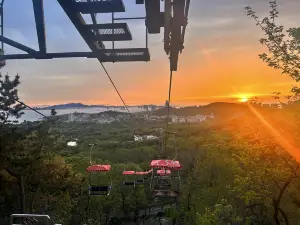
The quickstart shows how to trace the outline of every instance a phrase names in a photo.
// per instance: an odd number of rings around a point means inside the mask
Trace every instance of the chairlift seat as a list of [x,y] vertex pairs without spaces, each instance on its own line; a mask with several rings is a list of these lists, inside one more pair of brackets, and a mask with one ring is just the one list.
[[144,179],[139,179],[135,181],[137,182],[135,183],[139,184],[143,184],[144,183]]
[[135,186],[135,182],[133,181],[125,181],[122,183],[126,186]]
[[170,184],[156,184],[155,187],[155,189],[168,190],[172,187],[171,186]]
[[107,185],[109,186],[90,186],[89,189],[89,195],[109,195],[110,192],[112,188],[111,185]]

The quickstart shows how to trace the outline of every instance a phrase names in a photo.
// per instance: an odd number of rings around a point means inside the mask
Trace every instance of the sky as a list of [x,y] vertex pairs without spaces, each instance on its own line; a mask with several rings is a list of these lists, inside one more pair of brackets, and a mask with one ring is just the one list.
[[[284,93],[288,93],[294,83],[292,79],[268,67],[258,58],[258,54],[266,51],[259,41],[263,34],[252,19],[246,16],[244,7],[250,5],[259,16],[267,16],[269,11],[269,0],[191,0],[189,19],[185,41],[185,49],[179,58],[178,71],[173,74],[172,98],[171,103],[177,105],[197,105],[220,101],[237,101],[243,97],[257,96],[269,101],[272,92],[277,91]],[[21,77],[21,84],[19,88],[20,99],[30,105],[47,105],[77,102],[88,104],[98,104],[121,105],[120,100],[100,65],[96,59],[72,58],[70,59],[36,60],[9,60],[1,72],[12,76],[18,73]],[[124,99],[128,105],[146,104],[164,104],[168,96],[169,68],[168,58],[163,49],[163,28],[160,35],[149,35],[150,62],[104,63]],[[60,6],[55,0],[44,0],[44,6],[46,26],[47,52],[82,51],[90,50]],[[9,0],[4,3],[4,36],[38,50],[33,9],[31,0]],[[280,16],[279,22],[287,28],[300,26],[300,19],[299,12],[300,0],[278,0]],[[128,24],[134,39],[129,42],[116,43],[116,47],[145,47],[145,32],[144,21],[130,21]],[[135,0],[125,0],[126,13],[117,13],[116,16],[144,16],[145,12],[143,5],[135,5]],[[22,52],[9,46],[5,46],[5,52],[9,54]],[[106,23],[109,16],[100,16],[98,19]],[[111,43],[106,43],[108,49]]]

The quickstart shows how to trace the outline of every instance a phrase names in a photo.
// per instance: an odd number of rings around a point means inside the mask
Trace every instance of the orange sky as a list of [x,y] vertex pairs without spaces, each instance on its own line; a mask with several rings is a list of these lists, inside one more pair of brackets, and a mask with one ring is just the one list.
[[[258,58],[258,54],[263,52],[263,48],[258,41],[262,34],[253,21],[245,15],[243,8],[249,3],[261,15],[268,15],[268,1],[255,1],[245,0],[238,2],[229,0],[225,3],[220,0],[192,0],[189,23],[187,30],[185,49],[180,56],[178,70],[173,76],[172,103],[178,105],[203,104],[216,101],[236,101],[242,96],[250,97],[255,96],[270,99],[270,94],[275,91],[287,93],[294,83],[291,79],[268,67]],[[58,104],[70,102],[80,102],[88,104],[104,104],[121,105],[119,98],[96,60],[90,59],[62,59],[58,60],[29,60],[9,61],[3,71],[12,75],[17,73],[21,75],[20,97],[27,103],[33,105],[41,105]],[[105,64],[127,104],[164,104],[168,94],[169,67],[167,57],[163,51],[162,35],[149,35],[150,42],[151,62]],[[57,14],[62,13],[62,22],[50,22],[48,32],[58,32],[62,36],[52,38],[49,42],[52,47],[52,51],[58,51],[65,46],[69,48],[76,47],[79,51],[87,48],[74,28],[62,12],[57,10]],[[300,25],[300,17],[295,9],[300,7],[300,3],[293,0],[279,0],[281,16],[280,22],[288,27]],[[22,32],[23,28],[9,27],[7,33],[10,38],[31,45],[31,40]],[[143,38],[141,34],[142,24],[129,24],[136,42],[136,47],[140,47]],[[51,21],[55,18],[49,16],[48,20]],[[69,41],[65,36],[72,37]]]

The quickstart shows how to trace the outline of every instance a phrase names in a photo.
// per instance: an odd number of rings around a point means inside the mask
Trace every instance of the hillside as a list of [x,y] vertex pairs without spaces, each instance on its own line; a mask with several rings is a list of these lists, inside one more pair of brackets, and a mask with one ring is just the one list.
[[[205,114],[203,115],[214,113],[214,115],[218,117],[221,116],[231,116],[235,114],[248,112],[248,110],[247,106],[243,104],[231,103],[219,102],[215,102],[217,103],[213,103],[203,106],[193,106],[176,109],[177,108],[172,108],[170,109],[170,113],[171,115],[182,116],[194,116],[198,114]],[[152,115],[159,116],[163,116],[167,114],[167,109],[165,108],[161,108],[163,109],[159,109],[152,113]]]

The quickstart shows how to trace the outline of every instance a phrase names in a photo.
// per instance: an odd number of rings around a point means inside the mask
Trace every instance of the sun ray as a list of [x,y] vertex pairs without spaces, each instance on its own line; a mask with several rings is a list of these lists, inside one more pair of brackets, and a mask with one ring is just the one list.
[[265,119],[261,113],[250,104],[248,104],[248,106],[251,111],[262,123],[262,124],[266,126],[270,132],[272,134],[275,136],[276,140],[290,155],[295,158],[296,161],[300,162],[300,155],[299,148],[298,148],[289,142],[286,137],[283,136],[277,129],[272,126],[272,124]]

